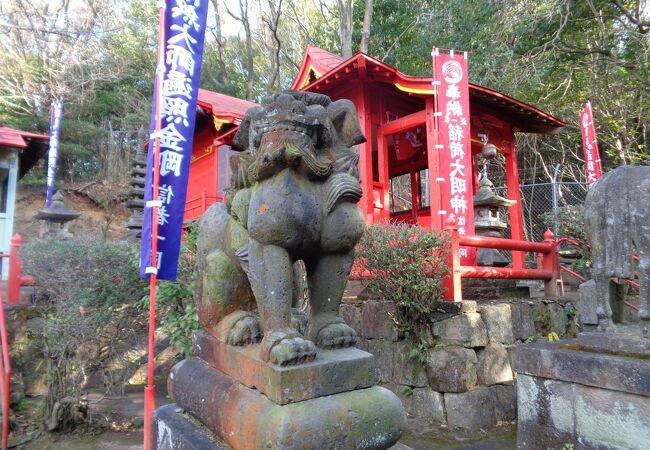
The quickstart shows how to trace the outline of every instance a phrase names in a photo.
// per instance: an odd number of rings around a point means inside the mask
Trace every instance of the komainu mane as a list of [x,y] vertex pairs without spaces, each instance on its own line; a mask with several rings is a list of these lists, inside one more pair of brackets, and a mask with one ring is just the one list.
[[[279,365],[296,364],[315,358],[317,346],[324,349],[352,346],[356,341],[356,334],[337,313],[354,257],[354,248],[364,231],[364,220],[356,204],[363,195],[359,185],[357,144],[364,142],[354,105],[348,100],[331,101],[327,96],[306,92],[286,91],[266,99],[262,106],[248,110],[235,138],[235,146],[242,152],[232,157],[234,188],[230,193],[229,205],[215,204],[205,213],[199,225],[196,300],[202,325],[206,331],[231,345],[246,345],[261,342],[261,359]],[[294,274],[294,262],[304,261],[311,307],[309,319],[292,307],[295,303],[294,283],[302,274]]]

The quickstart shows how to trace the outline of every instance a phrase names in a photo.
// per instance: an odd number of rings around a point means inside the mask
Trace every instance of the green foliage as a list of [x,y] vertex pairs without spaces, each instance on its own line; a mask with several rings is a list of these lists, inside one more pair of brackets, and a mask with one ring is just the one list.
[[133,303],[140,298],[145,291],[146,282],[139,277],[139,247],[123,243],[114,243],[108,244],[91,237],[82,237],[66,241],[37,241],[24,245],[21,251],[24,272],[35,277],[40,284],[42,299],[53,303],[74,301],[83,307],[100,307],[106,310]]
[[[156,300],[157,313],[162,331],[169,336],[171,344],[178,345],[186,356],[192,355],[192,332],[200,328],[198,314],[193,299],[195,274],[194,267],[196,260],[196,246],[197,232],[190,227],[183,237],[176,281],[158,281]],[[149,296],[145,296],[138,304],[139,309],[149,309]]]
[[426,362],[427,354],[427,347],[422,344],[417,344],[409,353],[409,358],[416,361],[422,365]]
[[448,247],[446,238],[431,231],[405,224],[381,224],[368,227],[357,249],[357,259],[360,269],[371,273],[372,277],[368,282],[369,291],[396,304],[396,312],[393,319],[395,330],[408,333],[416,342],[421,331],[428,327],[431,316],[443,292],[442,281],[448,271],[444,261]]
[[413,395],[413,390],[415,389],[411,386],[410,386],[404,385],[406,386],[402,386],[401,390],[404,395],[409,396]]
[[[41,406],[40,415],[49,430],[76,426],[86,415],[78,413],[84,409],[81,394],[87,381],[93,373],[105,374],[104,383],[108,390],[120,386],[142,362],[130,360],[129,351],[139,343],[147,328],[147,317],[133,306],[145,292],[146,282],[139,277],[138,246],[119,243],[108,244],[93,238],[77,238],[64,242],[42,241],[26,244],[22,250],[24,272],[38,279],[37,301],[45,308],[45,321],[36,338],[43,346],[42,350],[46,365],[46,383],[48,391]],[[121,377],[110,375],[115,367],[124,368]]]

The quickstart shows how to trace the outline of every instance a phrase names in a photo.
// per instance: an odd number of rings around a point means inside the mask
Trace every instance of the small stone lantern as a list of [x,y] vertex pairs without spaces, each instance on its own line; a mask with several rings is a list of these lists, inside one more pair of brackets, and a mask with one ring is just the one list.
[[[501,217],[501,209],[512,205],[516,202],[505,198],[495,194],[493,184],[484,173],[479,182],[479,189],[473,198],[475,231],[476,235],[502,238],[504,230],[509,226]],[[496,249],[480,248],[477,252],[477,262],[479,266],[490,266],[503,267],[508,265],[509,261]]]
[[38,211],[34,217],[37,219],[45,221],[45,231],[41,237],[48,239],[66,240],[73,236],[68,230],[68,222],[72,221],[80,216],[79,212],[66,206],[64,197],[58,190],[52,198],[52,202],[50,207]]

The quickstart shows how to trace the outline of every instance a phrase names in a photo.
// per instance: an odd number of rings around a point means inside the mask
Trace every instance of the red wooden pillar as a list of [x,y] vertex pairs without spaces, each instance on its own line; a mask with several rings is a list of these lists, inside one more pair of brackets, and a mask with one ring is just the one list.
[[7,304],[19,304],[20,299],[21,277],[21,263],[19,253],[20,248],[22,244],[22,239],[19,234],[15,234],[12,238],[10,243],[9,270],[9,274],[7,298]]
[[358,116],[366,141],[365,143],[359,145],[359,169],[361,185],[363,196],[359,205],[361,208],[367,223],[372,223],[374,213],[372,163],[372,136],[370,102],[367,85],[358,83],[358,97],[356,102]]
[[551,251],[548,253],[543,255],[542,262],[543,269],[552,271],[553,274],[550,280],[545,280],[544,287],[544,294],[548,297],[557,297],[558,295],[557,282],[560,270],[559,265],[559,259],[558,248],[555,244],[555,238],[552,232],[548,228],[544,235],[544,242],[551,245]]
[[426,121],[427,147],[428,170],[429,176],[429,198],[430,206],[431,228],[439,232],[443,227],[441,214],[439,214],[441,201],[440,197],[439,180],[439,164],[437,144],[437,132],[434,114],[434,106],[435,96],[428,96],[425,101]]
[[458,227],[455,220],[447,218],[444,224],[444,230],[447,232],[450,239],[450,252],[447,257],[447,262],[450,272],[450,276],[443,281],[444,292],[443,297],[446,301],[462,302],[462,279],[460,269],[460,251]]
[[[521,200],[519,184],[517,156],[513,134],[512,139],[509,145],[509,151],[505,153],[507,190],[509,199],[517,201],[510,208],[510,218],[511,238],[517,240],[524,240],[522,221],[522,217]],[[524,268],[525,253],[520,251],[512,251],[512,266],[516,269]]]

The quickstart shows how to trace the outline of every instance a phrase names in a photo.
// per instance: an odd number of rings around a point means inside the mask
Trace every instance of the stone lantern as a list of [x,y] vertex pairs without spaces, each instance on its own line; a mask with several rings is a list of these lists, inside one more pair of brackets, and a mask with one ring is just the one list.
[[[479,189],[473,198],[475,231],[476,235],[502,238],[505,230],[508,226],[507,222],[501,218],[501,208],[509,207],[517,202],[500,196],[495,193],[493,184],[484,173],[479,180]],[[479,266],[492,266],[501,267],[509,265],[509,261],[496,249],[480,248],[477,252],[477,262]]]
[[52,202],[50,207],[38,211],[34,218],[45,221],[45,230],[42,237],[48,239],[52,239],[63,240],[71,238],[72,234],[68,230],[68,222],[72,221],[80,216],[79,212],[66,206],[64,197],[59,190],[52,198]]

